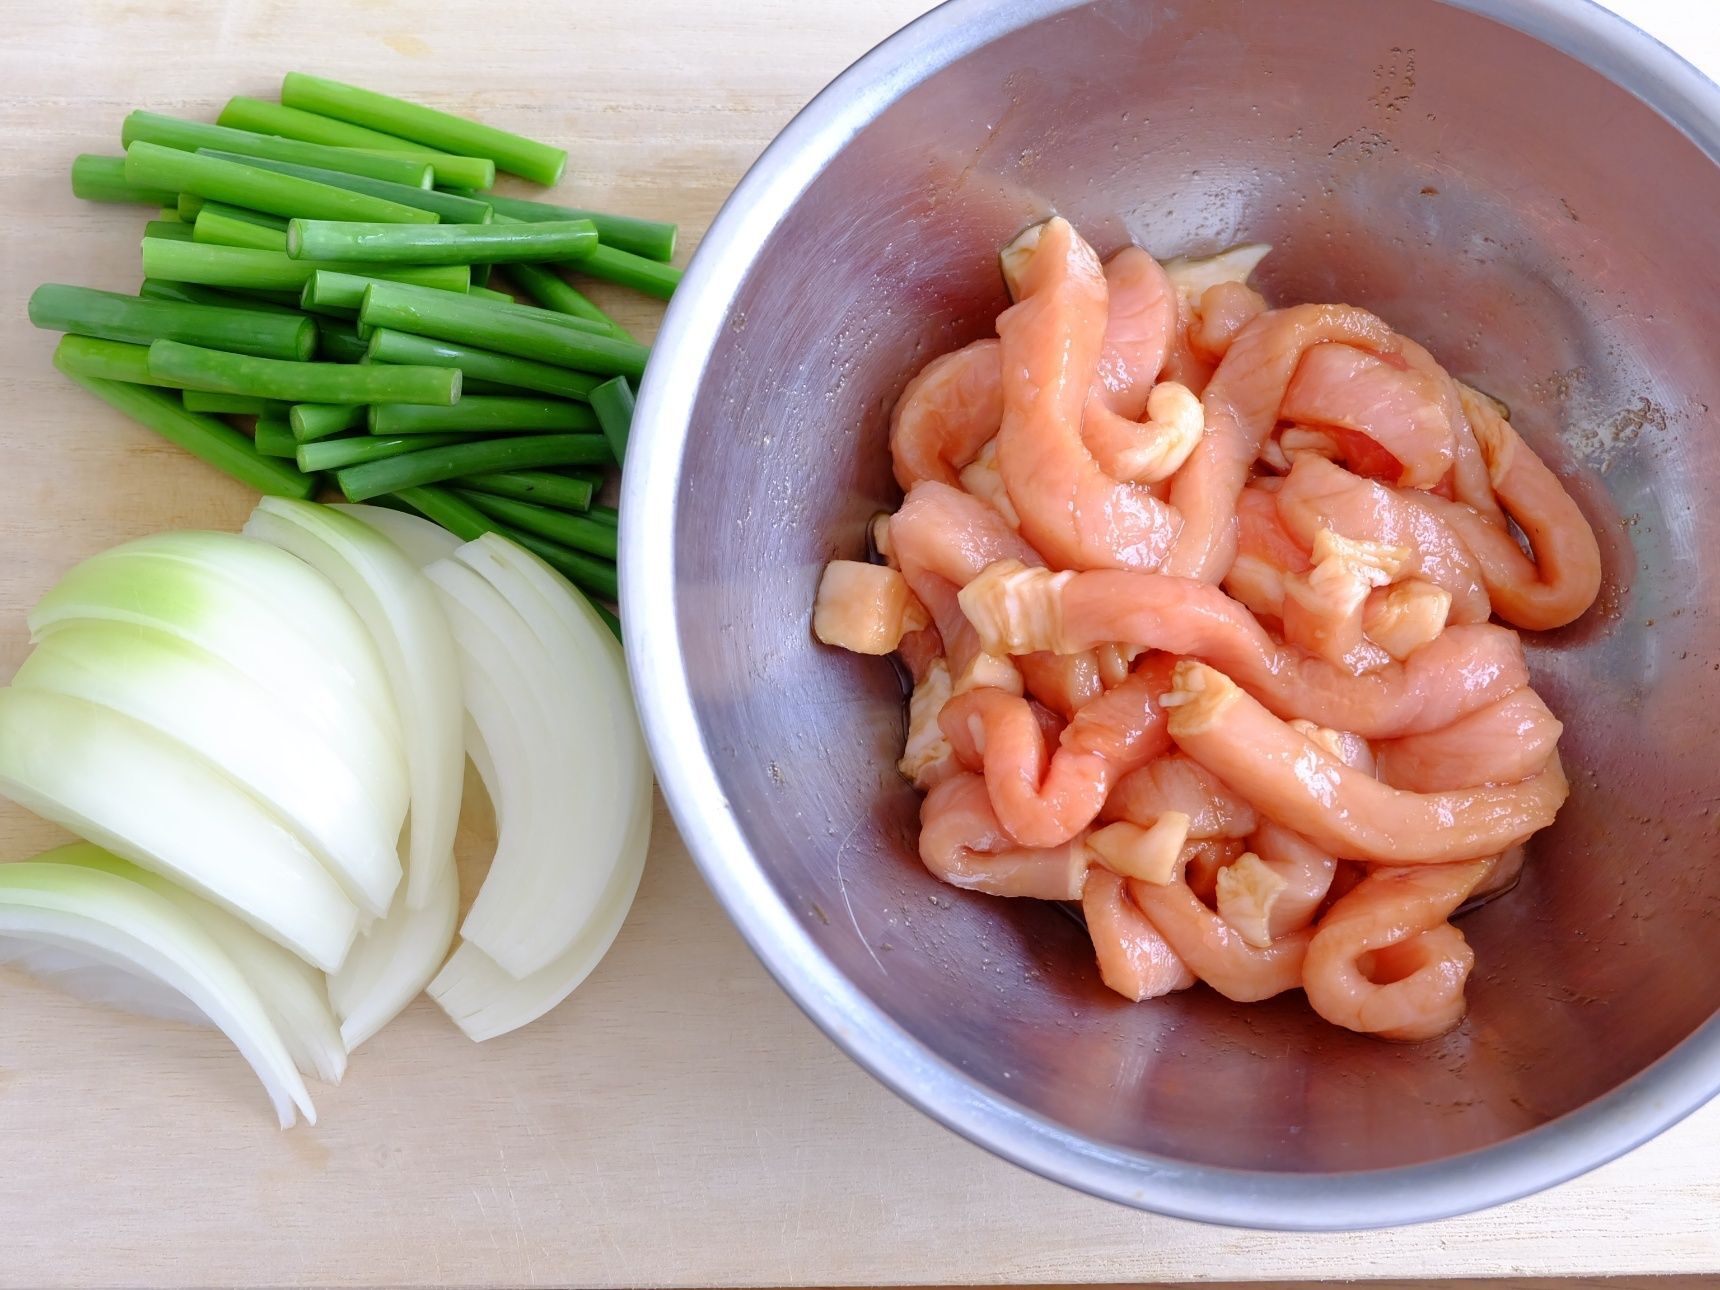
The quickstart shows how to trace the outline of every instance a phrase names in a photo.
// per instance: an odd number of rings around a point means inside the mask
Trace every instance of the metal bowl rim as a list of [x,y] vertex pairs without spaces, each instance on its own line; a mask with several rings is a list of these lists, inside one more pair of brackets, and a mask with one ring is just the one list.
[[[821,951],[755,862],[699,730],[682,650],[675,582],[673,517],[695,395],[755,253],[831,159],[886,107],[939,70],[1018,27],[1082,6],[1085,0],[949,0],[873,48],[814,98],[768,146],[721,208],[668,308],[641,393],[622,499],[621,572],[629,664],[640,716],[667,804],[702,875],[757,957],[804,1012],[856,1062],[922,1112],[980,1146],[1031,1171],[1093,1195],[1163,1215],[1229,1226],[1306,1231],[1354,1230],[1434,1220],[1509,1202],[1575,1177],[1648,1141],[1720,1092],[1720,1015],[1639,1074],[1577,1110],[1495,1145],[1421,1165],[1343,1173],[1288,1173],[1220,1168],[1100,1146],[1012,1103],[932,1054],[850,983]],[[1680,56],[1595,0],[1431,0],[1497,21],[1574,58],[1638,97],[1720,166],[1720,88]]]

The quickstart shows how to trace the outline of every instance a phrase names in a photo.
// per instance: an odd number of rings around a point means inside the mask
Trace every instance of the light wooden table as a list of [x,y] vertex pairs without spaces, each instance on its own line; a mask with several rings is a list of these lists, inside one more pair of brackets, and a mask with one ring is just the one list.
[[[635,914],[612,955],[570,1003],[530,1030],[479,1048],[422,1003],[358,1054],[342,1087],[318,1090],[319,1127],[277,1133],[251,1075],[218,1035],[113,1015],[6,975],[0,981],[0,1284],[839,1283],[1454,1276],[1720,1270],[1720,1106],[1619,1162],[1551,1193],[1472,1218],[1370,1235],[1294,1236],[1222,1230],[1151,1217],[1079,1196],[1002,1163],[921,1117],[842,1057],[768,980],[709,897],[664,815]],[[771,134],[838,69],[925,6],[921,0],[587,0],[566,7],[507,0],[405,4],[397,0],[45,0],[7,5],[0,60],[0,565],[0,677],[23,657],[23,611],[72,561],[121,539],[173,525],[236,526],[249,498],[52,376],[49,338],[24,322],[24,297],[42,279],[132,288],[140,212],[74,203],[64,173],[74,152],[116,150],[119,118],[134,105],[204,116],[232,93],[271,94],[282,69],[302,67],[385,87],[436,92],[439,101],[571,146],[569,186],[585,203],[676,218],[694,235]],[[57,839],[55,831],[9,806],[0,810],[0,858],[19,858]],[[1631,3],[1641,22],[1678,36],[1707,5]],[[1720,31],[1685,31],[1686,48],[1720,66]]]

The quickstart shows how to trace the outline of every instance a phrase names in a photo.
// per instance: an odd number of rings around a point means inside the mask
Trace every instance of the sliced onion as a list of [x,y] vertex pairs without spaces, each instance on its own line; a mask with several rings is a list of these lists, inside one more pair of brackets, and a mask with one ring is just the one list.
[[357,932],[358,910],[316,858],[253,797],[172,740],[114,711],[63,695],[12,688],[0,691],[0,790],[23,805],[122,856],[188,884],[326,972],[338,966]]
[[[462,943],[427,990],[468,1039],[479,1043],[532,1023],[571,994],[602,960],[621,930],[645,870],[645,851],[650,840],[650,777],[643,776],[630,811],[627,836],[619,862],[589,922],[555,962],[520,980],[510,975],[473,943]],[[469,715],[466,724],[466,751],[494,805],[498,828],[502,829],[510,807],[517,811],[520,803],[503,801],[504,785],[477,724]]]
[[639,729],[622,645],[583,594],[538,556],[497,534],[487,534],[459,548],[458,559],[477,571],[515,603],[529,607],[524,611],[529,620],[543,624],[544,639],[549,643],[553,629],[537,613],[546,609],[566,632],[565,644],[588,657],[595,683],[606,672],[616,686],[601,693],[612,701],[625,737],[616,750],[637,760],[649,780],[650,768],[643,737]]
[[437,974],[453,942],[458,915],[459,887],[451,853],[445,865],[438,866],[427,902],[419,909],[408,908],[402,895],[386,916],[360,937],[339,970],[328,978],[329,998],[341,1019],[339,1037],[350,1053],[403,1011]]
[[251,792],[283,820],[366,914],[379,917],[387,908],[402,874],[395,847],[401,820],[383,815],[356,767],[288,699],[176,636],[151,628],[98,620],[68,622],[49,633],[21,667],[13,682],[16,688],[62,694],[113,710],[175,740]]
[[156,980],[93,958],[85,951],[0,934],[0,964],[17,970],[75,998],[132,1015],[207,1027],[211,1024],[207,1016],[181,994]]
[[461,930],[465,940],[429,990],[473,1037],[490,1037],[531,1021],[567,995],[602,957],[630,907],[649,836],[650,775],[618,645],[583,598],[543,563],[499,537],[486,536],[425,570],[439,588],[459,647],[470,721],[468,750],[495,799],[499,844],[489,874]]
[[38,642],[68,622],[95,620],[141,625],[169,633],[239,669],[299,708],[355,766],[382,814],[403,819],[407,800],[407,782],[398,722],[375,649],[350,608],[324,579],[298,560],[270,546],[231,534],[180,533],[139,540],[90,558],[74,568],[32,609],[28,624]]
[[[268,545],[228,533],[189,530],[160,533],[114,547],[84,563],[141,560],[145,569],[164,560],[179,561],[198,569],[219,598],[209,607],[224,615],[230,612],[233,600],[243,600],[263,608],[280,619],[287,634],[308,646],[329,667],[337,667],[349,677],[353,701],[373,714],[380,728],[398,740],[397,720],[386,687],[380,661],[360,622],[328,584],[301,564]],[[41,608],[30,615],[33,631]]]
[[153,891],[190,916],[220,946],[256,992],[301,1073],[337,1084],[346,1070],[347,1055],[328,997],[325,977],[303,961],[230,914],[164,878],[87,843],[74,843],[35,857],[38,862],[77,865],[110,873]]
[[336,503],[329,508],[359,520],[393,542],[420,568],[451,555],[462,545],[460,539],[438,525],[420,516],[375,505]]
[[600,962],[616,938],[633,903],[643,871],[651,821],[650,781],[645,779],[632,806],[628,842],[588,922],[560,957],[543,969],[522,979],[509,975],[472,942],[463,942],[428,987],[428,992],[468,1038],[480,1042],[504,1034],[537,1020],[571,994]]
[[[552,917],[561,928],[571,916],[568,888],[543,860],[548,854],[570,855],[581,828],[575,807],[579,795],[569,782],[560,794],[548,792],[548,777],[559,766],[571,777],[575,768],[566,762],[554,727],[565,715],[550,693],[532,694],[548,666],[546,654],[508,602],[469,567],[450,561],[427,566],[426,573],[444,594],[444,608],[458,648],[468,717],[481,733],[488,787],[497,819],[496,845],[485,887],[497,873],[539,878],[531,899],[541,901],[535,918],[524,910],[510,923],[519,937],[513,962],[532,964],[513,969],[522,976],[551,961],[559,951],[550,952],[558,933],[548,929]],[[462,936],[472,922],[469,912]]]
[[254,988],[212,936],[190,915],[159,894],[114,874],[75,864],[30,861],[0,866],[0,935],[74,952],[157,981],[183,995],[233,1042],[264,1084],[283,1128],[294,1124],[298,1112],[314,1125],[315,1109],[286,1045]]
[[[462,548],[461,560],[481,572],[499,589],[511,589],[516,603],[531,604],[527,589],[536,591],[540,603],[566,631],[565,648],[606,658],[612,686],[598,690],[609,701],[616,737],[611,753],[623,766],[623,780],[629,790],[617,802],[631,807],[621,813],[621,842],[615,863],[619,872],[633,865],[641,873],[650,839],[654,782],[650,760],[638,722],[622,645],[585,596],[538,556],[498,536],[489,536]],[[602,939],[605,949],[628,912],[638,881],[637,872],[630,882],[623,878],[620,885],[627,893],[614,913],[615,927]],[[616,892],[606,885],[599,902],[600,909],[609,909]],[[554,628],[539,618],[546,634]],[[597,686],[599,678],[594,674],[590,683]]]
[[[525,977],[561,957],[599,907],[613,869],[622,862],[633,824],[630,809],[640,792],[650,794],[651,770],[633,706],[621,647],[583,597],[538,558],[497,535],[487,535],[462,547],[455,559],[478,573],[515,610],[540,645],[546,669],[532,680],[527,692],[554,697],[558,712],[548,723],[555,759],[533,758],[540,798],[530,809],[542,813],[545,794],[552,808],[564,803],[576,821],[572,831],[545,838],[533,868],[492,866],[461,932],[513,975]],[[542,942],[560,947],[535,963],[517,946],[526,913],[547,879],[555,906],[535,922]]]
[[453,840],[459,812],[464,762],[461,741],[463,710],[455,649],[434,589],[398,547],[359,520],[314,504],[281,498],[264,498],[245,527],[244,533],[284,549],[327,578],[352,607],[374,643],[399,714],[409,779],[411,828],[407,856],[407,909],[423,909],[439,884],[452,880]]

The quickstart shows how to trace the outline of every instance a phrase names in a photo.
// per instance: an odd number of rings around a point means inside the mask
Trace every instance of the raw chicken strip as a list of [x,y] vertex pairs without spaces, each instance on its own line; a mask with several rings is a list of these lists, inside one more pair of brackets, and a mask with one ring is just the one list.
[[1595,533],[1559,479],[1485,399],[1465,390],[1462,403],[1479,441],[1494,492],[1528,540],[1534,559],[1524,555],[1509,531],[1461,504],[1434,497],[1421,497],[1418,503],[1443,519],[1475,554],[1498,616],[1530,631],[1561,627],[1580,617],[1598,597],[1602,575],[1600,551]]
[[1563,727],[1534,690],[1527,686],[1441,729],[1379,743],[1377,777],[1387,785],[1422,793],[1468,788],[1486,784],[1514,784],[1541,772],[1554,755]]
[[1332,906],[1308,946],[1303,983],[1309,1002],[1324,1019],[1349,1029],[1404,1041],[1431,1038],[1455,1026],[1465,1011],[1464,987],[1475,957],[1459,931],[1445,921],[1489,870],[1490,859],[1461,863],[1375,871]]
[[[1161,565],[1166,573],[1216,584],[1225,576],[1236,553],[1235,506],[1251,467],[1272,429],[1287,386],[1303,354],[1317,343],[1341,341],[1382,353],[1392,351],[1396,339],[1380,320],[1362,310],[1342,306],[1306,305],[1262,313],[1238,334],[1202,395],[1208,433],[1172,482],[1169,501],[1181,526],[1172,549]],[[1086,565],[1080,567],[1142,567],[1135,565]]]
[[1303,962],[1311,935],[1307,930],[1293,932],[1264,947],[1256,947],[1204,904],[1184,880],[1162,885],[1130,880],[1127,885],[1130,896],[1190,971],[1225,997],[1240,1002],[1258,1001],[1300,986]]
[[1454,626],[1400,663],[1394,659],[1361,675],[1274,641],[1248,611],[1208,584],[1161,575],[1103,571],[1054,573],[1005,562],[994,566],[965,586],[958,600],[986,648],[997,653],[1078,652],[1102,641],[1120,641],[1206,660],[1231,676],[1281,717],[1301,716],[1369,738],[1385,738],[1435,729],[1528,683],[1520,639],[1509,630],[1487,625]]
[[1129,896],[1123,879],[1103,868],[1095,867],[1088,873],[1082,899],[1083,916],[1096,953],[1102,980],[1113,991],[1137,1002],[1193,986],[1195,978]]
[[1074,901],[1080,899],[1091,855],[1080,838],[1049,849],[1022,848],[1003,829],[994,814],[983,779],[976,774],[957,774],[934,786],[921,806],[920,856],[930,873],[951,885],[1000,896]]
[[1155,568],[1169,549],[1178,527],[1177,515],[1147,489],[1106,476],[1081,437],[1083,415],[1097,372],[1106,321],[1107,289],[1097,258],[1064,219],[1045,222],[1021,273],[1019,301],[998,319],[1005,404],[997,451],[998,468],[1021,521],[1021,532],[1048,561],[1061,567]]
[[1454,458],[1453,431],[1442,401],[1440,385],[1427,374],[1347,345],[1325,344],[1314,346],[1303,356],[1278,411],[1281,418],[1318,427],[1338,428],[1366,438],[1383,449],[1400,468],[1390,482],[1406,487],[1426,489],[1440,482],[1452,468]]
[[1340,857],[1396,864],[1434,863],[1492,856],[1551,823],[1569,788],[1555,757],[1541,773],[1516,785],[1420,794],[1395,789],[1334,759],[1316,743],[1279,720],[1223,674],[1203,664],[1187,661],[1177,665],[1177,690],[1164,701],[1173,709],[1169,724],[1173,742],[1249,800],[1263,813]]
[[977,689],[954,698],[943,709],[939,724],[965,764],[971,761],[971,748],[983,759],[985,781],[996,816],[1007,833],[1025,847],[1050,847],[1065,843],[1088,827],[1104,803],[1113,782],[1161,754],[1169,747],[1164,711],[1155,700],[1169,688],[1172,658],[1155,654],[1142,661],[1128,680],[1081,708],[1063,731],[1055,753],[1048,756],[1045,734],[1025,700],[997,690]]

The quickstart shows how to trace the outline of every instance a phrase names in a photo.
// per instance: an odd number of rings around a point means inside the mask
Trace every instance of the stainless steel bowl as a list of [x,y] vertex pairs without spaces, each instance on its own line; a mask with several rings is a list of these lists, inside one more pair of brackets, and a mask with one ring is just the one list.
[[[1645,1141],[1720,1087],[1720,864],[1716,855],[1720,705],[1720,505],[1699,500],[1720,457],[1720,90],[1662,47],[1586,0],[954,0],[886,42],[843,75],[782,133],[725,206],[670,308],[643,393],[627,472],[623,583],[633,675],[664,792],[705,877],[768,968],[818,1024],[877,1076],[946,1125],[1038,1173],[1140,1208],[1219,1223],[1344,1229],[1428,1219],[1499,1203],[1570,1177]],[[1518,426],[1568,471],[1608,550],[1609,588],[1586,620],[1535,645],[1536,682],[1562,717],[1575,793],[1514,894],[1464,920],[1479,957],[1468,1022],[1441,1041],[1402,1047],[1333,1030],[1294,997],[1238,1008],[1202,989],[1141,1006],[1101,988],[1080,928],[1052,906],[967,895],[934,882],[915,859],[916,797],[896,776],[903,698],[890,665],[817,646],[808,613],[824,561],[862,551],[866,517],[895,502],[885,448],[887,413],[906,379],[930,357],[988,331],[1003,302],[994,255],[1003,241],[1052,210],[1070,216],[1105,253],[1133,238],[1162,256],[1269,239],[1264,285],[1279,300],[1345,300],[1376,310],[1513,408]]]

